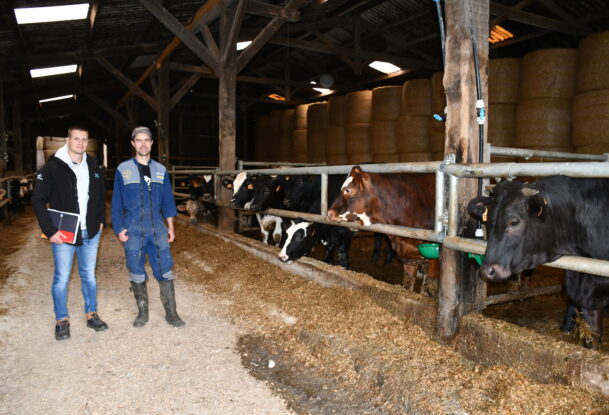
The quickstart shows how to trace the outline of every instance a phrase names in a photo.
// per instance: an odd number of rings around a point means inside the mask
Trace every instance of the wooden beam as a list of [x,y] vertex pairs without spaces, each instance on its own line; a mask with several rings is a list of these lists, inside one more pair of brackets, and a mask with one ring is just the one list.
[[[446,124],[445,154],[454,154],[457,163],[467,163],[478,162],[479,137],[479,127],[476,120],[476,106],[477,96],[472,37],[477,47],[482,98],[487,102],[488,91],[487,87],[489,0],[445,0],[447,29],[446,48],[446,63],[444,71],[444,87],[447,97],[448,118]],[[476,272],[464,253],[443,247],[440,261],[441,271],[438,312],[438,334],[443,338],[451,338],[458,332],[460,316],[466,313],[483,309],[485,305],[485,284],[476,276]],[[459,181],[458,196],[459,205],[457,235],[463,235],[468,216],[466,210],[468,202],[477,195],[478,185],[476,179],[463,179]],[[486,130],[482,143],[486,143]],[[487,156],[490,152],[485,144]]]
[[121,114],[95,94],[91,91],[88,91],[83,94],[114,118],[118,122],[122,124],[128,129],[133,128],[133,125]]
[[219,64],[221,68],[225,67],[227,60],[231,48],[235,48],[236,41],[245,13],[245,9],[248,3],[248,0],[239,0],[236,11],[233,16],[232,23],[230,30]]
[[[269,22],[263,30],[258,33],[250,45],[239,54],[236,64],[237,64],[237,74],[243,70],[243,69],[260,50],[276,33],[285,22],[285,18],[278,16],[276,16]],[[287,13],[298,9],[306,0],[289,0],[286,6],[284,7]]]
[[[513,6],[515,9],[520,10],[525,8],[532,4],[536,3],[538,1],[536,0],[521,0],[520,2]],[[503,22],[503,21],[508,20],[506,16],[500,15],[502,16],[497,16],[490,21],[489,28],[491,28]]]
[[4,97],[4,82],[0,76],[0,177],[6,177],[6,158],[7,152],[7,140],[6,129]]
[[581,26],[563,22],[559,20],[553,19],[527,12],[495,2],[490,2],[491,14],[505,16],[510,20],[540,28],[572,35],[577,36],[584,36],[590,34],[591,30]]
[[201,32],[208,48],[217,61],[218,59],[219,61],[220,52],[216,42],[210,29],[208,25],[203,25],[201,29]]
[[264,2],[256,0],[250,0],[247,9],[248,14],[271,18],[278,17],[282,18],[289,22],[295,22],[299,21],[300,17],[300,12],[297,10],[293,10],[289,11],[282,7]]
[[157,142],[159,154],[159,159],[158,161],[167,166],[169,162],[170,153],[169,148],[170,116],[171,107],[170,109],[169,85],[170,81],[169,77],[170,73],[165,64],[161,64],[159,71],[159,86],[158,84],[159,92],[157,98],[158,98],[157,135]]
[[15,170],[17,175],[23,175],[23,142],[21,120],[21,104],[18,102],[14,102],[12,108],[12,125],[14,150],[13,155],[15,163]]
[[149,105],[153,110],[157,109],[155,100],[151,97],[130,79],[117,69],[117,68],[104,58],[100,57],[101,58],[97,58],[97,62],[127,87],[137,95]]
[[218,73],[219,66],[217,61],[206,46],[189,30],[184,26],[156,0],[139,0],[140,3],[172,33],[178,38],[198,57],[215,72]]

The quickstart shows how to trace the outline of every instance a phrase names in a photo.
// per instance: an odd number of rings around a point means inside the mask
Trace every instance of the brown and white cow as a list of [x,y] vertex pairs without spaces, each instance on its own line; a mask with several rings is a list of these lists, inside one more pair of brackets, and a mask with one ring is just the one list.
[[[435,189],[435,178],[433,174],[383,174],[366,172],[359,166],[354,166],[342,187],[341,192],[332,204],[328,212],[328,218],[337,221],[351,221],[366,225],[380,223],[427,229],[433,229],[434,223]],[[428,276],[433,279],[438,277],[438,260],[431,260],[427,262],[420,256],[417,245],[422,241],[392,235],[388,235],[397,258],[403,265],[405,279],[408,286],[413,289],[420,266],[428,263]],[[424,282],[420,290],[424,291]]]

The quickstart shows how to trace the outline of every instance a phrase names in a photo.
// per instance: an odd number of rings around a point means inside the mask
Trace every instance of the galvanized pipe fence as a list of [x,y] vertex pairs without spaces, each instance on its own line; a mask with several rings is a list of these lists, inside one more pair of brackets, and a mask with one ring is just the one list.
[[[352,222],[334,222],[327,217],[327,177],[332,174],[349,174],[353,165],[292,167],[291,165],[304,165],[297,163],[239,162],[239,170],[205,170],[206,173],[215,174],[217,187],[221,177],[233,176],[243,171],[254,174],[308,175],[321,174],[321,190],[322,200],[320,215],[277,209],[267,209],[264,213],[282,217],[297,219],[366,231],[377,232],[409,238],[441,243],[450,249],[477,254],[485,254],[486,244],[484,240],[461,237],[457,236],[459,217],[458,189],[460,180],[469,179],[527,176],[539,177],[553,175],[564,175],[572,177],[586,177],[609,178],[608,154],[594,155],[496,147],[491,147],[491,155],[522,157],[540,157],[581,160],[591,160],[584,162],[501,163],[458,164],[454,163],[454,155],[448,155],[444,161],[402,163],[368,164],[362,166],[364,171],[378,173],[434,173],[436,177],[436,192],[434,229],[423,229],[385,224],[360,225]],[[547,266],[609,277],[609,261],[575,256],[565,256],[551,263],[543,264]],[[543,289],[527,294],[510,294],[502,295],[506,300],[490,297],[486,304],[492,304],[511,299],[556,292],[557,287]],[[281,166],[281,169],[275,168],[242,169],[246,166]],[[217,200],[216,205],[229,207],[228,201]],[[195,174],[201,170],[190,170]]]

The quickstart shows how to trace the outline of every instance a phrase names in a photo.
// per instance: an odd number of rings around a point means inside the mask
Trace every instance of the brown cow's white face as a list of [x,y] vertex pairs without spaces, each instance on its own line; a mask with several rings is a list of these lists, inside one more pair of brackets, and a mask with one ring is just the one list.
[[363,172],[359,166],[355,166],[343,184],[340,193],[334,201],[328,212],[328,217],[333,220],[338,221],[346,221],[355,222],[365,226],[370,226],[373,222],[369,212],[369,196],[367,187],[369,182],[367,173]]

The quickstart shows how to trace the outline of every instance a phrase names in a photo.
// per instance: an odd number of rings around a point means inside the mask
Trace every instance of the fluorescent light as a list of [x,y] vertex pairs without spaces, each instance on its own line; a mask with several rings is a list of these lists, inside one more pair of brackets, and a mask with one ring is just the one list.
[[373,62],[369,64],[369,66],[377,70],[386,74],[392,73],[400,70],[401,68],[395,65],[388,62],[376,61]]
[[503,41],[514,37],[514,35],[510,32],[504,28],[498,25],[495,25],[491,30],[491,32],[489,38],[489,42],[492,44],[503,42]]
[[286,98],[278,94],[272,93],[274,94],[271,94],[267,95],[267,97],[276,101],[285,101],[286,99]]
[[237,51],[242,50],[248,47],[252,42],[253,41],[244,41],[240,42],[237,42],[236,47]]
[[317,85],[317,82],[315,81],[310,81],[310,84],[315,85]]
[[14,9],[16,19],[18,24],[41,23],[50,22],[76,20],[83,19],[87,17],[89,7],[89,3],[83,3],[79,4],[43,7],[21,8]]
[[321,88],[315,87],[317,88],[312,88],[316,91],[320,92],[322,94],[327,94],[333,91],[327,88]]
[[55,97],[44,99],[39,100],[40,105],[41,104],[47,102],[56,101],[58,100],[71,99],[75,97],[74,93],[69,95],[67,95]]
[[34,78],[48,76],[57,75],[76,72],[77,68],[76,63],[71,65],[59,66],[53,67],[34,69],[30,69],[31,77]]

